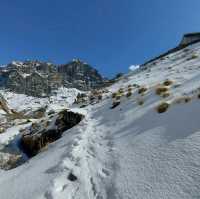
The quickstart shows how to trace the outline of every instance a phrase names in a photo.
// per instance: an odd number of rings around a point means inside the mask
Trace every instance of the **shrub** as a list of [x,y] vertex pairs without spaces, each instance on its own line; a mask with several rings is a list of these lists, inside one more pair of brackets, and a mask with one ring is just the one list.
[[185,97],[184,101],[186,102],[184,103],[187,103],[191,101],[191,97]]
[[119,94],[123,94],[124,92],[123,88],[120,88],[118,91]]
[[138,99],[138,105],[142,106],[144,104],[144,100],[140,99],[139,101]]
[[170,105],[170,104],[166,102],[163,102],[156,107],[158,108],[156,108],[158,113],[161,113],[166,112]]
[[161,96],[164,98],[166,98],[170,96],[170,93],[169,92],[165,92],[164,94],[163,92]]
[[118,93],[112,93],[112,98],[116,98],[117,94]]
[[160,95],[168,91],[168,87],[164,86],[160,86],[156,88],[156,94],[159,95]]
[[175,103],[179,104],[182,103],[187,103],[191,101],[191,97],[187,96],[183,96],[178,98],[175,100]]
[[99,101],[102,100],[102,95],[98,95],[98,99]]
[[198,58],[198,56],[194,54],[190,57],[186,59],[188,60],[186,61],[190,61],[190,60]]
[[132,88],[130,86],[128,89],[128,92],[132,92]]
[[116,100],[120,100],[121,96],[122,95],[117,94],[115,98]]
[[173,83],[173,81],[172,80],[168,80],[168,79],[164,81],[163,84],[163,85],[168,86],[172,85]]
[[194,54],[193,54],[191,58],[191,59],[195,59],[199,57],[198,56]]
[[142,94],[146,92],[147,90],[147,88],[146,87],[142,87],[138,89],[138,94]]
[[132,92],[127,92],[126,97],[129,98],[132,94]]
[[133,87],[139,88],[140,86],[137,84],[133,84]]

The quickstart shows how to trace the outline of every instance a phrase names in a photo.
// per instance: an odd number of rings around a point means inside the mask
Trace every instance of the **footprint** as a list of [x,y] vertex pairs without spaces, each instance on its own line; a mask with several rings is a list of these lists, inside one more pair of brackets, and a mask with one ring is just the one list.
[[110,174],[110,172],[106,169],[102,168],[102,173],[104,177],[108,177]]

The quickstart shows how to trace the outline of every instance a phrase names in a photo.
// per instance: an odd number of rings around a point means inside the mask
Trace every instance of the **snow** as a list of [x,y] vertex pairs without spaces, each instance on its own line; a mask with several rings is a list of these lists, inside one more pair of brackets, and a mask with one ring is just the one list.
[[[53,143],[49,144],[47,149],[37,155],[24,164],[14,169],[7,171],[0,170],[0,199],[9,199],[91,199],[158,199],[162,198],[177,199],[200,198],[200,137],[199,108],[200,100],[196,97],[200,92],[200,57],[189,59],[193,54],[200,55],[200,42],[187,48],[169,55],[163,59],[157,60],[155,65],[149,63],[147,69],[139,69],[124,76],[116,83],[108,88],[109,92],[105,96],[122,88],[127,92],[128,85],[137,84],[149,88],[142,97],[134,87],[130,98],[122,97],[120,105],[111,110],[112,102],[111,96],[103,98],[101,102],[81,109],[72,104],[79,91],[75,89],[60,88],[56,95],[49,98],[35,98],[17,94],[2,90],[3,95],[7,99],[9,106],[17,110],[34,109],[47,104],[49,109],[60,110],[67,107],[86,116],[78,125],[64,133],[62,138]],[[166,98],[161,98],[155,94],[155,89],[158,85],[163,83],[167,78],[174,82],[169,88],[170,96]],[[0,144],[4,144],[15,138],[22,126],[14,126],[5,133],[0,135]],[[159,114],[156,110],[157,105],[164,100],[171,104],[166,112]],[[184,96],[190,96],[191,102],[177,104],[177,99]],[[77,177],[77,181],[70,181],[67,176],[71,173]],[[138,100],[144,100],[144,105],[138,105]]]

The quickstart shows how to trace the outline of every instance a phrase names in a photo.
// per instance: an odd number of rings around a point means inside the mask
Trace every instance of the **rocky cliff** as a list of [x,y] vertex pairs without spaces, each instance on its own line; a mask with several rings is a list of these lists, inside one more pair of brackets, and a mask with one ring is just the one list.
[[70,88],[76,88],[82,90],[88,90],[102,86],[104,84],[104,80],[97,70],[92,67],[88,64],[77,59],[72,61],[67,64],[61,65],[55,65],[51,63],[37,61],[13,62],[5,66],[0,69],[0,87],[7,88],[15,92],[29,95],[34,96],[46,96],[50,94],[62,86]]

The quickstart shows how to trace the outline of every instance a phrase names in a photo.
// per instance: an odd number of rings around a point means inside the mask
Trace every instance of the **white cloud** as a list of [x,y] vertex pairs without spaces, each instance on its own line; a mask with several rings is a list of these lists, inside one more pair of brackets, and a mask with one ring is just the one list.
[[141,66],[139,65],[131,65],[129,68],[130,71],[133,71],[139,68]]

